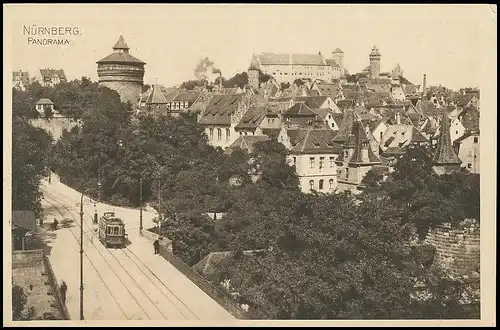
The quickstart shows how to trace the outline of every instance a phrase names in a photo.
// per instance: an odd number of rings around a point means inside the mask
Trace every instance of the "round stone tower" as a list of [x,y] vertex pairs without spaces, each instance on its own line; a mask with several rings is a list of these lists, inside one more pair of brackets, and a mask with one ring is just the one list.
[[138,105],[143,86],[144,68],[145,63],[129,54],[129,48],[125,42],[123,36],[121,36],[113,48],[113,53],[97,62],[97,71],[99,79],[98,80],[100,84],[118,92],[122,102],[131,102],[134,108]]
[[381,56],[376,46],[374,46],[369,56],[370,62],[370,74],[372,79],[378,79],[380,74],[380,62]]

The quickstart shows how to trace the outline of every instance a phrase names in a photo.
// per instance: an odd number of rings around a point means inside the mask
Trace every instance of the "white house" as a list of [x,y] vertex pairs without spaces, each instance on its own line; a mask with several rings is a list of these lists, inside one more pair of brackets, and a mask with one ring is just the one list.
[[287,160],[290,165],[294,166],[297,174],[299,178],[301,191],[305,193],[309,193],[315,191],[326,193],[333,193],[337,187],[337,169],[335,161],[339,154],[341,145],[332,141],[335,136],[336,132],[330,129],[323,128],[323,129],[306,128],[292,129],[282,128],[277,140],[286,146],[290,151]]

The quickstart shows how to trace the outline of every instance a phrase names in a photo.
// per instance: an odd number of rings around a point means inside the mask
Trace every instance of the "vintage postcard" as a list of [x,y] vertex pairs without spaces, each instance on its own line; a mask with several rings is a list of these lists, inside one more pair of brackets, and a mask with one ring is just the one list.
[[4,326],[182,325],[366,326],[496,325],[496,59],[497,5],[444,5],[142,4],[42,5],[3,5],[4,31],[4,205]]

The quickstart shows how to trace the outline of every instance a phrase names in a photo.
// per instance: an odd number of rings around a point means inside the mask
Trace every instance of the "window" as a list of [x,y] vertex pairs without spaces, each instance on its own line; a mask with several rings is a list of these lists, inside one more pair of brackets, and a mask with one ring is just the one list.
[[329,181],[329,189],[333,189],[333,185],[334,181],[335,180],[331,179]]
[[458,135],[459,133],[459,131],[457,129],[455,134]]
[[112,234],[112,228],[108,226],[107,228],[107,232],[108,236],[110,234]]
[[478,137],[474,137],[473,141],[474,143],[478,143]]
[[314,168],[315,158],[314,157],[310,157],[310,168]]
[[310,190],[314,190],[314,181],[312,180],[309,181],[309,186]]
[[113,233],[114,235],[118,235],[119,233],[119,227],[118,226],[114,226],[114,230]]
[[324,180],[322,179],[320,180],[319,181],[319,190],[323,190]]
[[470,169],[471,169],[472,165],[470,162],[467,164],[467,168]]
[[319,169],[323,168],[324,161],[324,157],[320,157],[319,164]]
[[384,132],[380,132],[380,141],[382,141],[383,133]]
[[213,140],[213,128],[210,128],[209,131],[209,139],[212,140]]
[[296,157],[293,157],[293,165],[296,165]]
[[349,177],[349,168],[346,168],[345,175],[347,180]]
[[334,157],[330,157],[330,167],[334,167],[335,165],[335,161],[334,163],[335,159]]
[[229,141],[230,139],[230,129],[226,128],[226,141]]
[[219,128],[217,128],[217,136],[218,140],[221,140],[222,138],[222,130]]
[[347,158],[348,158],[349,154],[349,152],[350,151],[346,150],[344,152],[344,157]]

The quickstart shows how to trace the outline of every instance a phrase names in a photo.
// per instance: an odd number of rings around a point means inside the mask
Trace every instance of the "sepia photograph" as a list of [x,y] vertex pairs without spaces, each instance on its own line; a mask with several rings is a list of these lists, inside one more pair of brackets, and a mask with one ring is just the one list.
[[371,326],[496,325],[496,5],[175,4],[4,5],[4,204],[4,326],[247,325],[366,325]]

